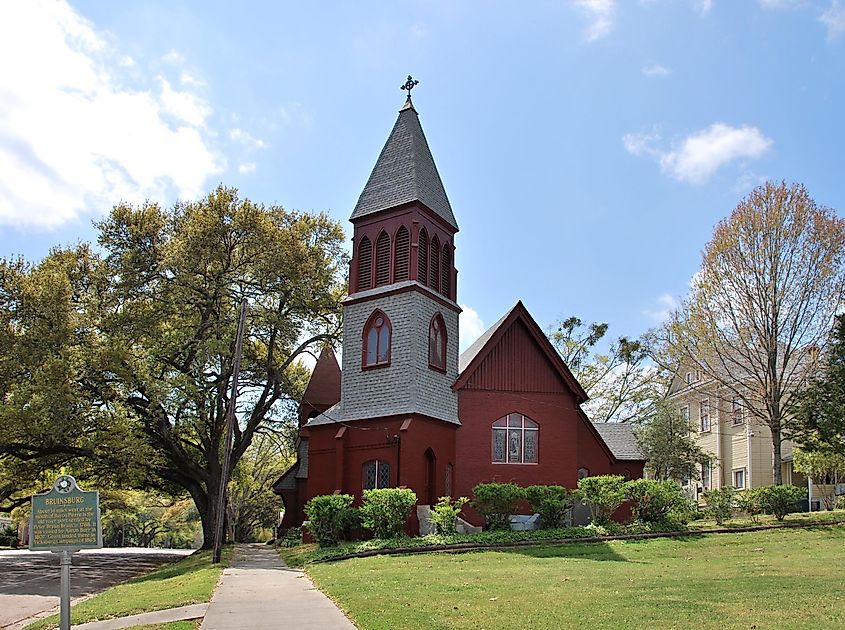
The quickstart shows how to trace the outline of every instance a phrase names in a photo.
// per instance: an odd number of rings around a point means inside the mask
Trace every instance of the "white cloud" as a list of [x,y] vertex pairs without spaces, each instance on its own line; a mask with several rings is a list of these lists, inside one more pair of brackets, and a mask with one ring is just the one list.
[[643,310],[643,314],[655,321],[655,322],[660,323],[667,321],[673,312],[678,308],[679,304],[675,297],[668,293],[664,293],[657,298],[655,307]]
[[183,55],[178,51],[174,49],[172,49],[162,57],[162,61],[174,65],[180,65],[184,63],[185,59]]
[[647,155],[657,160],[663,172],[680,181],[696,184],[701,184],[708,180],[720,168],[734,161],[760,158],[774,143],[757,128],[748,126],[735,127],[722,123],[714,123],[708,127],[691,134],[667,150],[660,148],[659,143],[661,138],[659,134],[628,134],[623,137],[623,143],[627,151],[634,155]]
[[828,38],[833,39],[845,33],[845,9],[839,0],[833,0],[828,8],[818,19],[826,25]]
[[713,0],[694,0],[694,4],[695,8],[702,16],[708,14],[712,8],[713,4]]
[[247,163],[243,163],[238,166],[238,172],[241,174],[250,174],[255,172],[256,168],[256,164],[253,162],[249,162]]
[[0,3],[0,58],[19,62],[0,64],[0,223],[26,227],[52,228],[78,218],[81,214],[105,210],[121,200],[138,202],[146,198],[167,199],[177,195],[188,199],[201,195],[208,177],[222,171],[223,159],[209,143],[210,132],[203,126],[212,109],[197,93],[173,90],[166,80],[146,76],[144,86],[130,87],[138,67],[127,68],[127,58],[114,49],[108,38],[64,2],[30,0]]
[[460,351],[462,352],[466,349],[485,332],[486,328],[483,322],[476,311],[467,305],[461,304],[462,312],[459,316],[459,325]]
[[590,22],[585,34],[587,41],[594,41],[607,35],[612,31],[614,24],[616,5],[615,0],[573,0],[573,4],[578,8],[587,16]]
[[660,64],[654,64],[649,66],[645,66],[641,69],[641,73],[647,77],[652,78],[662,78],[667,76],[672,73],[670,69]]
[[234,142],[241,144],[250,149],[262,149],[267,147],[266,142],[253,136],[247,132],[239,128],[234,128],[229,131],[229,138]]

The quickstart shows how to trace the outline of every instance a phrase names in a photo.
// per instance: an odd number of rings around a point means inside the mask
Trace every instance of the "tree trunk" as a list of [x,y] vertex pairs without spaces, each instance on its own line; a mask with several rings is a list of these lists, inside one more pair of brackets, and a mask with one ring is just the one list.
[[[772,441],[772,455],[773,477],[773,485],[783,485],[781,465],[782,463],[781,448],[782,444],[781,431],[780,429],[771,429]],[[749,459],[751,455],[749,452]]]

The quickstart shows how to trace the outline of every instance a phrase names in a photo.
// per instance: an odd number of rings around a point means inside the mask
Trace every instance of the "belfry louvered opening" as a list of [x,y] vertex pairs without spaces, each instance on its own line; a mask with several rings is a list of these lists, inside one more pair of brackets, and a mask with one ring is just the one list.
[[410,235],[408,230],[405,226],[401,226],[397,232],[395,238],[395,261],[394,282],[398,282],[408,280],[409,276]]
[[361,241],[359,245],[358,258],[358,277],[357,290],[361,291],[372,288],[372,243],[366,235]]
[[448,243],[443,245],[443,250],[441,262],[441,283],[440,287],[441,293],[447,297],[450,297],[451,293],[451,253]]
[[435,235],[432,240],[431,244],[430,267],[430,280],[429,284],[435,291],[439,291],[440,281],[440,243],[439,238]]
[[428,266],[429,244],[428,234],[425,228],[422,228],[419,233],[418,237],[417,258],[417,280],[423,284],[428,284]]
[[376,287],[390,283],[390,238],[386,232],[382,231],[377,238],[376,247]]

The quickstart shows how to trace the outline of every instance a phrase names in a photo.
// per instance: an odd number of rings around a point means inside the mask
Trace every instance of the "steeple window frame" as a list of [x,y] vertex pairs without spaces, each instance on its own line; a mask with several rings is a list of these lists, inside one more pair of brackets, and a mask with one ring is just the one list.
[[432,318],[430,322],[428,340],[428,346],[429,366],[431,369],[445,373],[446,371],[446,356],[448,340],[447,328],[444,319],[438,311]]
[[362,335],[362,369],[370,369],[388,367],[391,361],[392,339],[392,325],[387,315],[380,309],[376,309],[369,317],[364,327]]
[[371,240],[365,235],[359,243],[358,248],[357,265],[358,269],[357,286],[357,291],[363,291],[373,288],[373,245]]

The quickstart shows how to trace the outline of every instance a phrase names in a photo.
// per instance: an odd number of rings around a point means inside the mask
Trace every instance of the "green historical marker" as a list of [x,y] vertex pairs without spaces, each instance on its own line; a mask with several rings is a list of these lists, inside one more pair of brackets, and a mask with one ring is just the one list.
[[63,475],[58,477],[51,490],[45,493],[33,495],[32,500],[29,533],[29,550],[34,551],[50,551],[61,555],[60,562],[61,571],[60,592],[60,630],[70,630],[70,575],[71,557],[74,552],[87,548],[102,548],[102,535],[98,491],[81,491],[72,475]]

